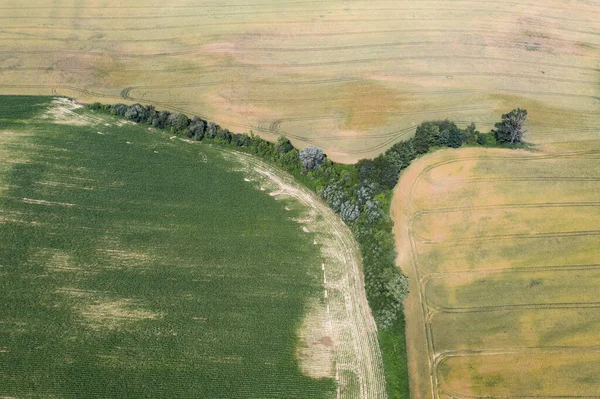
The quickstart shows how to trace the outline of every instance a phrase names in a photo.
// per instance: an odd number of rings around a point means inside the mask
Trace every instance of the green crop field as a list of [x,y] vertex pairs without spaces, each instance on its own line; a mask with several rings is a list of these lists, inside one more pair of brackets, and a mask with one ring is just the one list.
[[295,219],[301,208],[291,199],[277,201],[244,178],[237,162],[206,145],[193,145],[143,127],[110,123],[72,125],[41,118],[51,99],[32,97],[0,97],[0,397],[56,398],[203,397],[283,397],[314,398],[335,396],[335,378],[311,378],[302,374],[297,357],[298,329],[311,301],[319,303],[322,297],[322,257],[313,242],[315,235],[303,232]]

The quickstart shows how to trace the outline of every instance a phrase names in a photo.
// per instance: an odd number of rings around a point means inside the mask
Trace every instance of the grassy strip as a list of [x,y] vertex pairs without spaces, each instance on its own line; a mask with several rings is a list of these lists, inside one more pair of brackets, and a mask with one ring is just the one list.
[[379,332],[379,342],[383,357],[384,365],[388,377],[387,384],[388,394],[390,398],[410,398],[410,393],[409,386],[407,380],[396,378],[388,378],[392,376],[399,377],[408,376],[408,367],[406,351],[405,326],[404,315],[401,315],[391,329],[385,330]]
[[128,106],[123,104],[107,105],[96,103],[87,107],[92,110],[121,116],[139,123],[144,123],[182,135],[198,141],[207,140],[224,145],[234,146],[240,150],[249,152],[283,168],[322,197],[335,212],[349,225],[360,247],[363,262],[366,295],[379,330],[379,337],[384,359],[388,391],[390,398],[409,398],[409,393],[403,310],[402,302],[408,294],[408,281],[395,263],[396,254],[389,209],[393,189],[397,183],[401,172],[417,157],[443,147],[457,148],[464,145],[494,147],[508,145],[498,143],[493,132],[484,134],[477,131],[474,123],[463,130],[449,120],[422,123],[418,128],[414,138],[396,144],[374,159],[364,159],[353,165],[338,164],[328,159],[322,151],[310,146],[298,151],[283,135],[274,144],[252,134],[234,134],[212,122],[205,121],[197,117],[190,119],[185,115],[156,110],[151,106],[144,107],[139,104]]
[[15,122],[20,121],[24,122],[36,115],[38,115],[49,107],[52,97],[34,96],[0,96],[0,129],[5,124],[11,121]]

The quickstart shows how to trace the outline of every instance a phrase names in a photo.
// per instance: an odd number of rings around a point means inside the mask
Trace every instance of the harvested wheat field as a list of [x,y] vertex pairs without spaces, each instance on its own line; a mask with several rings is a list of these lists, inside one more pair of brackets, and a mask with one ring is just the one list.
[[407,343],[413,398],[504,397],[552,398],[557,397],[580,398],[600,397],[600,320],[598,316],[600,283],[600,141],[582,142],[545,147],[543,151],[466,149],[440,151],[419,159],[405,171],[396,190],[392,206],[399,256],[398,263],[411,278],[411,295],[406,303]]
[[531,121],[530,141],[540,143],[569,141],[573,133],[581,139],[594,137],[598,132],[598,68],[600,5],[595,1],[531,0],[527,2],[470,0],[406,1],[297,1],[253,0],[221,3],[201,0],[147,1],[90,0],[85,2],[32,0],[25,3],[15,0],[3,0],[0,6],[2,56],[0,60],[0,94],[63,94],[87,101],[151,103],[164,108],[200,115],[234,131],[253,131],[271,140],[284,132],[298,147],[310,143],[324,148],[333,160],[348,162],[376,155],[394,143],[412,135],[416,125],[425,120],[449,118],[460,123],[476,122],[482,131],[489,129],[500,114],[517,107],[528,109]]

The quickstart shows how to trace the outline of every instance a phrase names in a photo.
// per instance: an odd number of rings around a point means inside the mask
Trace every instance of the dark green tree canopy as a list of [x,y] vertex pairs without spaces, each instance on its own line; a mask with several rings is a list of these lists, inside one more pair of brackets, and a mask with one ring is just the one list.
[[440,130],[439,126],[430,122],[426,122],[418,126],[416,132],[414,142],[414,146],[417,153],[422,154],[427,152],[431,146],[435,145],[438,140],[440,136]]
[[527,111],[519,108],[511,111],[510,113],[502,115],[502,121],[495,124],[495,130],[492,130],[498,142],[503,143],[509,143],[513,144],[521,142],[524,134],[527,132]]
[[295,148],[294,147],[290,141],[289,139],[282,135],[280,135],[275,145],[275,149],[279,154],[283,154],[288,152]]

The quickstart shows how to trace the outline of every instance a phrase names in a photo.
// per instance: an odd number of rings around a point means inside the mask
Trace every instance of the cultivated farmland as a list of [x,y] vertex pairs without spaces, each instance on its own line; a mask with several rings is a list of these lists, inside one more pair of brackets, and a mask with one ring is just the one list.
[[408,353],[413,398],[509,397],[554,398],[600,397],[600,320],[598,314],[600,288],[600,145],[597,140],[546,147],[544,152],[468,149],[436,152],[417,161],[405,171],[395,192],[392,214],[396,222],[395,233],[400,254],[398,262],[411,279],[411,295],[406,303]]
[[252,157],[202,143],[194,143],[108,116],[93,115],[66,99],[0,96],[0,397],[123,398],[150,397],[223,397],[371,398],[386,397],[383,366],[375,328],[363,289],[358,251],[349,230],[313,193],[298,186],[290,177]]
[[0,47],[0,93],[61,94],[84,100],[139,101],[206,117],[233,131],[253,131],[271,140],[283,132],[299,146],[311,143],[324,148],[332,159],[350,161],[377,155],[395,142],[411,136],[418,122],[447,117],[461,124],[475,121],[482,131],[489,129],[500,114],[517,107],[528,109],[531,121],[530,141],[538,143],[565,142],[574,134],[585,140],[598,134],[598,64],[600,7],[596,1],[530,0],[526,2],[474,0],[443,0],[295,1],[261,0],[219,2],[201,0],[53,1],[50,6],[46,0],[3,0],[0,6]]

